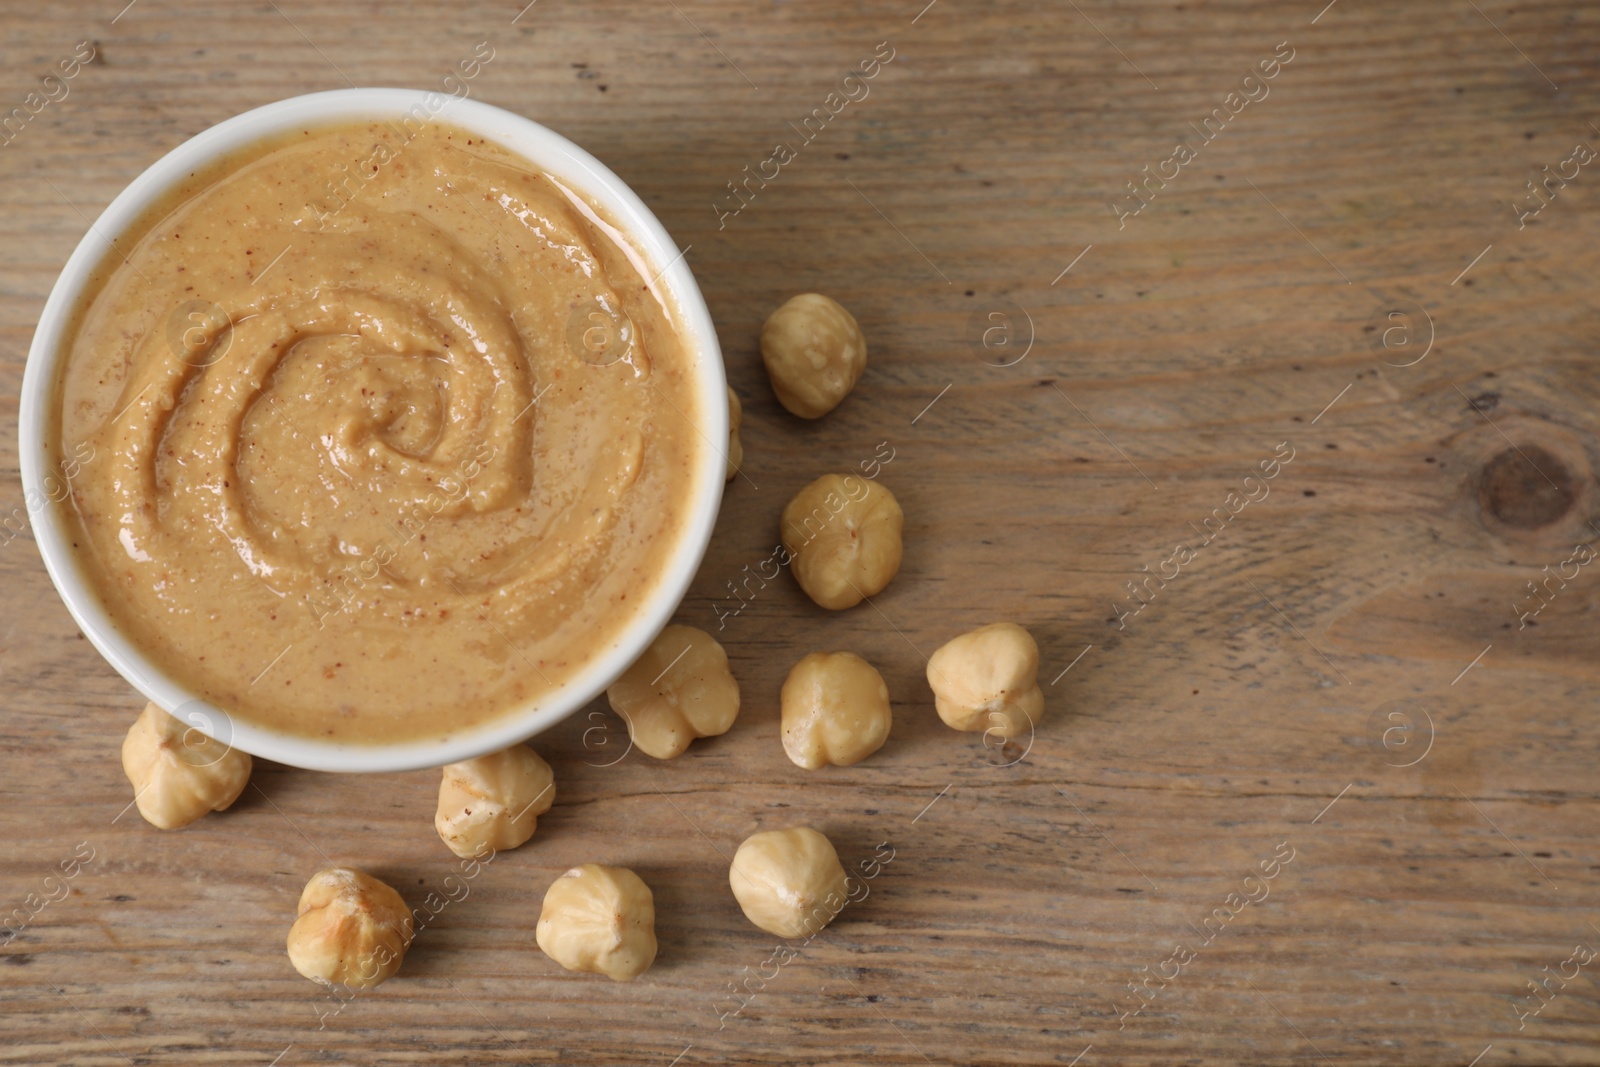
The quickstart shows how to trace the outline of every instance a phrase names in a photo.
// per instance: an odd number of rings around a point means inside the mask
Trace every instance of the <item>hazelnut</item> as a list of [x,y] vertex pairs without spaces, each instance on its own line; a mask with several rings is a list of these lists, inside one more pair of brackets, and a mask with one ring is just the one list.
[[903,513],[892,493],[876,482],[853,475],[824,475],[800,490],[783,510],[781,538],[792,559],[792,570],[801,587],[821,607],[837,610],[848,608],[881,591],[893,578],[901,565]]
[[729,414],[729,441],[726,459],[725,481],[732,481],[742,464],[744,454],[739,432],[742,425],[742,406],[736,393],[728,386]]
[[805,827],[756,833],[745,840],[737,850],[730,869],[730,886],[746,917],[759,928],[785,939],[812,935],[824,927],[842,910],[847,898],[847,877],[833,846],[821,832]]
[[287,946],[291,962],[301,975],[321,984],[336,984],[360,990],[377,986],[397,972],[413,935],[412,915],[395,889],[355,868],[333,868],[317,873],[307,884],[299,901],[298,916],[290,931]]
[[135,799],[141,815],[160,830],[184,827],[211,811],[223,811],[236,800],[250,780],[252,757],[210,737],[170,715],[153,703],[148,703],[124,739],[121,752],[123,770],[136,791]]
[[862,658],[850,652],[808,654],[791,669],[781,692],[782,741],[789,758],[799,766],[813,771],[827,764],[846,766],[859,762],[880,748],[889,735],[892,719],[888,690],[881,674]]
[[775,395],[789,412],[807,419],[821,418],[839,404],[857,383],[866,364],[866,345],[858,323],[847,310],[826,296],[812,293],[795,296],[775,310],[764,323],[759,339],[762,355]]
[[937,712],[946,724],[960,731],[992,731],[1006,740],[1029,732],[1043,714],[1043,693],[1037,683],[1038,649],[1033,637],[1022,626],[1001,621],[953,638],[934,653],[927,666],[927,678],[935,695]]
[[526,745],[516,745],[497,753],[448,765],[443,768],[435,824],[442,841],[459,857],[471,858],[491,852],[519,847],[533,836],[537,817],[550,809],[554,799],[553,771],[543,758]]
[[740,707],[739,687],[730,670],[727,656],[721,645],[705,631],[676,623],[665,628],[642,657],[606,691],[612,708],[627,723],[631,740],[645,753],[660,760],[679,756],[694,738],[724,734],[734,722]]
[[547,891],[536,930],[537,944],[549,957],[568,970],[598,973],[618,981],[633,979],[649,968],[656,955],[653,896],[647,885],[630,869],[587,864],[567,870]]

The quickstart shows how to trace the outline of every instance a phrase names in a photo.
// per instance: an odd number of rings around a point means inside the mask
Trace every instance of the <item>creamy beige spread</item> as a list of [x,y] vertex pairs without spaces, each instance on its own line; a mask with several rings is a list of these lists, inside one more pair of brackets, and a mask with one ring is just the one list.
[[58,454],[94,454],[74,478],[65,520],[81,566],[120,631],[195,693],[255,724],[294,735],[357,743],[441,738],[496,717],[558,687],[610,646],[661,577],[684,531],[701,456],[691,352],[673,306],[628,238],[580,193],[480,136],[438,123],[298,129],[199,173],[117,242],[81,309],[59,381]]

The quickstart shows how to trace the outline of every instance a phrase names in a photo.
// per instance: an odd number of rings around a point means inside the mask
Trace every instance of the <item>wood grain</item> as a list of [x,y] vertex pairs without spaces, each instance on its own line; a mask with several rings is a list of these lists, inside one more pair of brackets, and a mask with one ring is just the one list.
[[[26,344],[55,274],[104,204],[157,156],[213,123],[276,98],[349,84],[432,86],[481,39],[497,49],[474,94],[572,135],[631,182],[683,246],[707,296],[745,412],[746,463],[680,620],[714,630],[726,583],[770,552],[782,503],[810,478],[894,448],[882,475],[907,512],[905,567],[875,603],[830,616],[782,578],[722,629],[747,705],[735,729],[668,764],[621,752],[620,724],[598,703],[537,742],[558,772],[558,798],[530,846],[498,858],[422,932],[399,978],[340,1007],[290,969],[282,946],[303,881],[329,862],[363,865],[419,904],[457,868],[430,829],[435,774],[334,777],[263,764],[234,810],[166,834],[139,821],[116,756],[138,701],[73,628],[24,532],[0,546],[0,915],[20,905],[85,841],[95,857],[0,953],[0,1064],[613,1063],[617,1064],[1599,1063],[1595,967],[1531,993],[1581,945],[1597,946],[1597,571],[1583,567],[1520,629],[1528,587],[1596,537],[1600,212],[1589,167],[1522,229],[1511,205],[1578,143],[1600,144],[1600,8],[1578,3],[1031,3],[1009,0],[803,5],[540,0],[516,19],[521,3],[101,3],[7,6],[0,111],[19,105],[53,63],[90,39],[99,55],[0,152],[0,500],[20,508],[13,421]],[[727,857],[750,831],[802,822],[825,828],[849,863],[895,849],[870,892],[769,980],[772,940],[744,921],[726,887]],[[962,629],[1001,617],[1023,621],[1041,640],[1050,715],[1023,754],[942,727],[923,678],[924,655]],[[660,960],[631,985],[560,972],[533,944],[542,891],[564,867],[584,860],[632,865],[656,891]],[[878,757],[850,769],[805,773],[778,746],[776,695],[791,662],[817,648],[852,648],[879,666],[894,696],[895,732]],[[872,359],[856,394],[820,424],[788,417],[769,394],[754,346],[761,319],[786,296],[813,288],[841,298],[868,333]],[[884,40],[896,58],[722,229],[718,198]],[[1124,227],[1111,206],[1283,41],[1295,58]],[[1200,526],[1283,441],[1295,457],[1202,548]],[[1126,583],[1160,567],[1183,542],[1195,556],[1133,617]],[[1245,878],[1281,846],[1294,852],[1257,903]],[[1011,348],[973,345],[994,311],[1009,316]],[[761,988],[735,1016],[730,984]]]

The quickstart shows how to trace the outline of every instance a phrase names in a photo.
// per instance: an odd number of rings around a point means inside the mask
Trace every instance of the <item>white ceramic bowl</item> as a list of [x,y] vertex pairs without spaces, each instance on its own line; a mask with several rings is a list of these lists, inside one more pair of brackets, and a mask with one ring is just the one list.
[[139,175],[106,209],[70,257],[45,306],[30,349],[22,385],[19,434],[21,475],[37,544],[51,578],[77,625],[104,657],[139,693],[207,734],[258,757],[309,769],[345,772],[390,771],[432,767],[500,750],[551,727],[598,696],[644,651],[678,607],[709,543],[721,499],[725,461],[717,448],[707,447],[695,476],[693,505],[670,568],[612,648],[554,693],[444,743],[334,744],[267,730],[208,704],[156,665],[116,629],[73,557],[53,496],[61,496],[47,440],[57,423],[50,406],[72,316],[95,267],[113,253],[105,242],[122,234],[147,208],[198,167],[291,128],[370,120],[395,120],[420,104],[437,120],[483,135],[591,197],[633,238],[674,303],[694,357],[704,440],[720,443],[729,435],[724,369],[715,329],[692,273],[663,226],[624,181],[582,148],[535,122],[482,102],[407,89],[352,89],[310,94],[273,103],[226,120],[180,145]]

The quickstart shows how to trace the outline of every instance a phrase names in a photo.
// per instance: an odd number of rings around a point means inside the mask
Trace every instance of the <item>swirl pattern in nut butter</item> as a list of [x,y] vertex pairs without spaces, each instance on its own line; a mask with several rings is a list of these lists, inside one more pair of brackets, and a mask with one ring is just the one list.
[[358,743],[444,737],[517,708],[562,684],[608,647],[665,570],[684,530],[701,456],[691,352],[671,304],[628,238],[573,189],[475,135],[439,124],[415,128],[381,124],[312,129],[262,145],[194,178],[119,240],[80,315],[59,385],[59,452],[92,455],[73,480],[68,526],[82,567],[120,630],[195,692],[239,716],[284,733]]

